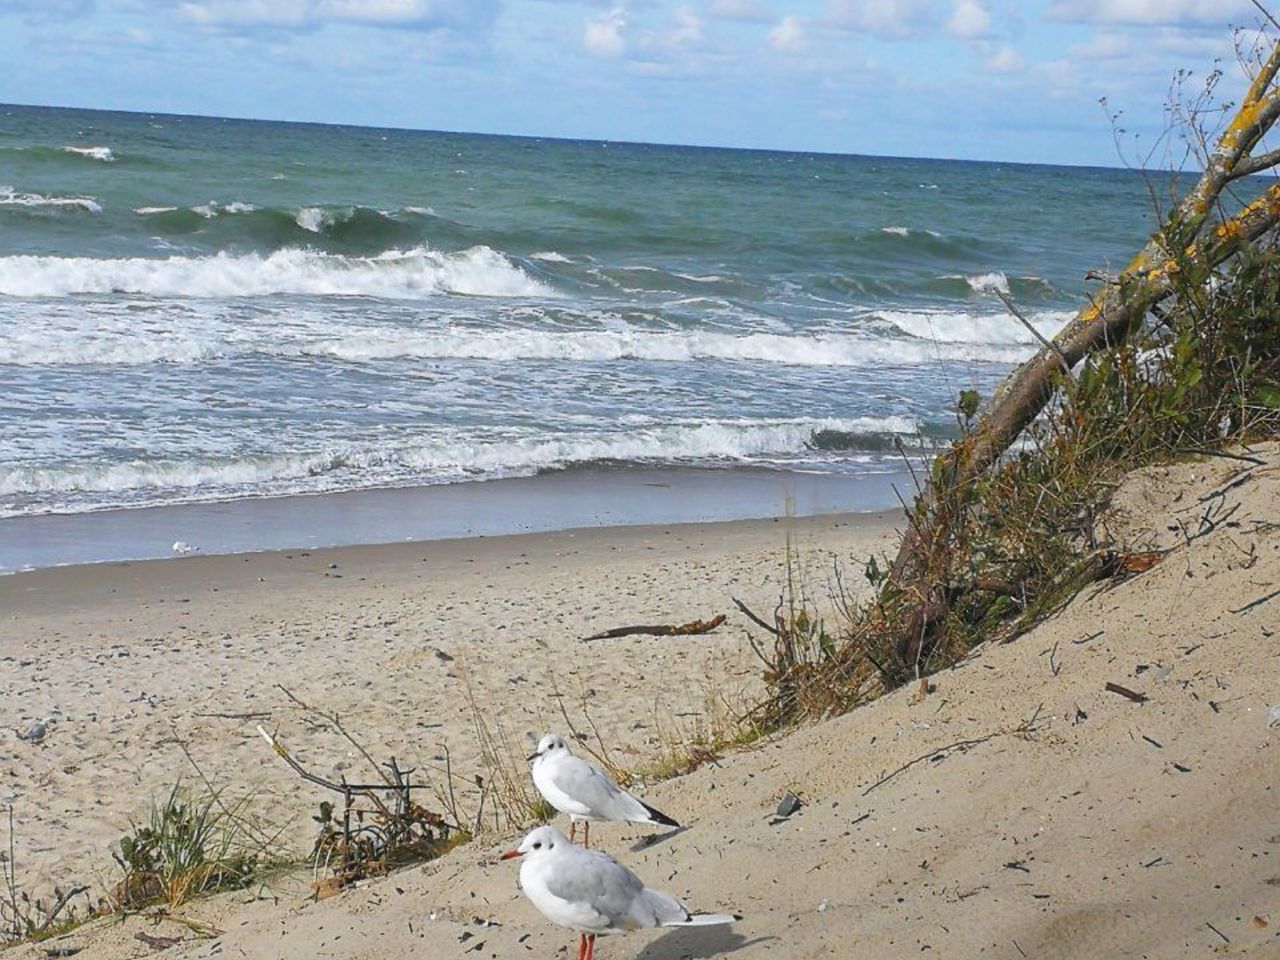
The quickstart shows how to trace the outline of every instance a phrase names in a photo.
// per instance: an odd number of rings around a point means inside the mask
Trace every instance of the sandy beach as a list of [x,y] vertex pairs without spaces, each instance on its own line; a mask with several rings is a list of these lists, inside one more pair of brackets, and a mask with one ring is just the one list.
[[[372,773],[344,740],[309,723],[276,684],[318,709],[340,713],[348,727],[376,756],[434,771],[447,744],[455,772],[469,781],[479,769],[468,691],[520,750],[546,730],[563,728],[559,699],[576,723],[594,722],[604,737],[632,752],[623,759],[636,766],[659,755],[664,744],[695,732],[713,704],[735,706],[758,689],[759,670],[731,596],[763,611],[771,610],[784,583],[787,539],[822,602],[834,559],[857,571],[871,551],[886,549],[896,518],[886,515],[846,515],[794,520],[609,528],[474,539],[66,567],[0,577],[0,691],[7,706],[3,791],[14,802],[17,857],[28,890],[85,881],[100,887],[113,878],[107,845],[179,778],[195,783],[196,774],[174,741],[181,737],[209,779],[236,794],[252,792],[274,821],[297,821],[291,842],[305,852],[318,795],[285,768],[254,730],[262,722],[318,773],[363,778]],[[721,613],[731,616],[715,633],[693,637],[635,637],[582,644],[582,636],[635,623],[680,623]],[[15,732],[51,716],[50,734],[38,745],[19,740]]]
[[[602,943],[599,956],[669,960],[693,957],[1032,957],[1054,959],[1280,955],[1280,842],[1275,815],[1280,675],[1274,590],[1280,575],[1280,447],[1267,446],[1260,466],[1221,460],[1141,471],[1120,490],[1107,524],[1124,542],[1164,551],[1162,561],[1138,577],[1088,588],[1062,613],[1010,644],[981,646],[954,669],[934,675],[931,694],[905,688],[850,714],[733,752],[687,776],[650,785],[645,797],[689,827],[655,845],[636,844],[645,828],[601,827],[592,837],[645,877],[701,908],[742,913],[735,927],[635,934]],[[754,681],[739,625],[704,638],[578,644],[580,632],[679,607],[681,616],[723,609],[726,593],[762,604],[776,592],[784,524],[746,524],[563,534],[444,545],[73,569],[8,579],[2,589],[22,659],[5,661],[8,696],[34,713],[59,705],[64,717],[42,746],[12,745],[5,764],[22,813],[23,855],[46,873],[86,862],[144,794],[184,769],[168,740],[170,718],[213,772],[277,792],[283,809],[306,804],[243,723],[198,718],[204,711],[261,710],[313,761],[333,757],[271,689],[287,677],[301,695],[345,712],[369,741],[409,756],[448,736],[465,757],[466,728],[453,675],[465,658],[486,700],[519,736],[557,723],[550,678],[587,691],[602,731],[617,744],[653,744],[663,720],[697,703],[707,682],[749,690]],[[180,919],[104,921],[14,954],[39,959],[51,948],[109,960],[149,956],[158,933],[179,957],[509,957],[563,955],[573,936],[546,923],[519,893],[513,865],[496,860],[513,836],[495,836],[317,903],[301,883],[232,893],[185,906]],[[885,544],[888,518],[824,518],[795,525],[811,565]],[[1185,524],[1219,500],[1230,520],[1187,537]],[[788,818],[774,815],[786,791],[803,802]]]

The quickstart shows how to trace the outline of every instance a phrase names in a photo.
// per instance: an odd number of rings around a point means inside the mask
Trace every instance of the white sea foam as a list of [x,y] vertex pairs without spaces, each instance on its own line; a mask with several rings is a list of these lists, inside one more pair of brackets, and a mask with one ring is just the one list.
[[234,201],[224,204],[211,201],[205,204],[194,206],[189,209],[207,219],[211,219],[220,215],[251,212],[257,209],[255,205],[240,201]]
[[140,206],[132,209],[134,213],[140,215],[150,215],[173,212],[179,208],[171,206]]
[[1010,293],[1008,278],[1003,272],[994,271],[977,275],[970,275],[963,277],[971,289],[977,293],[989,293],[998,291],[1006,295]]
[[17,256],[0,258],[0,295],[28,297],[56,297],[77,294],[130,293],[161,297],[233,297],[275,294],[348,295],[408,299],[443,293],[483,296],[553,296],[555,292],[488,247],[478,246],[459,253],[444,254],[421,247],[405,251],[389,251],[371,258],[345,257],[298,249],[283,249],[267,256],[219,254],[211,257],[188,257],[108,259]]
[[331,221],[330,215],[323,209],[318,207],[303,207],[296,213],[295,220],[298,226],[305,230],[319,234]]
[[778,363],[787,365],[856,367],[885,364],[918,364],[939,360],[1013,362],[1023,358],[1023,350],[964,343],[927,343],[833,334],[808,336],[761,333],[738,335],[705,331],[666,332],[630,330],[555,332],[523,329],[497,332],[454,329],[445,332],[395,333],[376,331],[309,344],[302,351],[310,355],[327,355],[354,362],[401,358],[446,359],[615,361],[622,360],[677,362],[713,360]]
[[[924,340],[974,344],[1005,344],[1034,342],[1034,337],[1015,319],[1004,313],[986,315],[955,311],[906,311],[882,310],[877,313],[878,317],[911,336]],[[1054,333],[1072,315],[1065,311],[1046,311],[1030,315],[1031,323],[1046,336]]]
[[880,232],[884,234],[903,238],[907,238],[913,234],[924,234],[936,238],[942,237],[940,233],[931,229],[916,230],[903,226],[898,226],[887,226],[880,228]]
[[115,162],[115,157],[110,147],[104,146],[87,146],[83,147],[67,145],[62,147],[63,151],[84,156],[88,158],[108,163]]
[[102,213],[103,208],[97,200],[91,197],[71,197],[51,196],[35,193],[20,192],[9,186],[0,186],[0,206],[51,207],[79,208],[95,214]]
[[[733,333],[710,330],[645,330],[615,319],[606,329],[570,331],[521,327],[498,330],[453,325],[433,330],[359,323],[339,326],[330,318],[282,326],[274,322],[251,325],[219,318],[216,306],[214,315],[174,320],[140,337],[134,317],[97,316],[82,324],[59,323],[22,326],[0,342],[0,362],[24,365],[50,365],[188,363],[237,356],[318,357],[359,364],[393,360],[453,360],[585,362],[742,362],[821,367],[911,366],[938,362],[1009,363],[1024,360],[1029,333],[1005,316],[883,311],[876,316],[911,338],[888,337],[875,333]],[[183,285],[184,269],[171,268],[171,273],[136,277],[148,292],[168,296]],[[475,270],[474,261],[451,278],[454,290],[481,275],[492,285],[494,275]],[[1034,317],[1037,327],[1047,334],[1057,329],[1067,314],[1045,314]],[[394,278],[359,277],[363,290],[384,289],[398,281]],[[14,267],[15,277],[41,283],[38,272]],[[289,292],[318,292],[315,283],[294,282]],[[192,273],[208,295],[210,281],[191,268]],[[0,293],[5,292],[5,260],[0,259]],[[85,282],[74,292],[101,292]],[[536,282],[519,273],[513,283]],[[237,282],[233,272],[218,283]]]
[[555,251],[541,251],[529,254],[529,259],[547,262],[564,263],[571,263],[571,259]]
[[824,432],[866,437],[916,433],[919,425],[908,417],[878,417],[757,420],[721,420],[660,425],[629,425],[625,431],[511,437],[441,436],[423,443],[401,446],[336,444],[321,450],[265,455],[177,460],[125,461],[108,464],[77,461],[42,467],[0,465],[0,497],[40,499],[41,507],[0,508],[0,515],[43,512],[54,497],[110,494],[113,503],[125,495],[131,504],[217,499],[239,492],[280,494],[361,487],[530,475],[539,471],[601,461],[656,463],[723,461],[737,462],[811,454],[818,435]]

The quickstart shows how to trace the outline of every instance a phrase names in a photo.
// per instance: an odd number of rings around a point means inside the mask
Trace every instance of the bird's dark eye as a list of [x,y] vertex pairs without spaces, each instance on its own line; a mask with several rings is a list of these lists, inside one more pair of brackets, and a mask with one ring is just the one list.
[[540,849],[542,845],[539,841],[533,845],[534,850],[535,849]]

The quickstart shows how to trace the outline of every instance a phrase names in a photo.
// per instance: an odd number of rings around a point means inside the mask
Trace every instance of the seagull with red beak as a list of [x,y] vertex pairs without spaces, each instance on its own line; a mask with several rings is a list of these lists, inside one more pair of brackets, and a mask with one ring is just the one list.
[[656,927],[724,925],[741,918],[728,914],[694,914],[671,895],[646,887],[635,874],[602,851],[579,848],[554,827],[543,826],[527,834],[518,847],[501,855],[503,860],[521,858],[519,881],[523,893],[549,921],[580,932],[577,960],[593,960],[596,936]]

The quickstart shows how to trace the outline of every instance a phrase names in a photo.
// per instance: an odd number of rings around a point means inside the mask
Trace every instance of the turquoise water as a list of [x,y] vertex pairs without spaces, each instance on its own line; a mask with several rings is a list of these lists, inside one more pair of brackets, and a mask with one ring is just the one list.
[[462,482],[622,464],[707,469],[743,467],[863,476],[899,469],[893,439],[924,449],[952,434],[954,394],[971,385],[987,392],[1032,342],[988,290],[1007,288],[1040,327],[1053,331],[1085,294],[1084,270],[1127,262],[1153,221],[1142,180],[1125,171],[578,142],[0,106],[0,516]]

